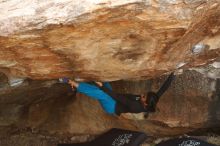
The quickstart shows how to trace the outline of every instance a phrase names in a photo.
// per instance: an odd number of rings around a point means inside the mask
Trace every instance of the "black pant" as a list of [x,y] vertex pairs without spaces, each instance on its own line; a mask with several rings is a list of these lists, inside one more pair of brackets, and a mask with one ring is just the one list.
[[174,73],[171,73],[161,87],[156,93],[154,92],[148,92],[147,101],[148,104],[146,108],[142,105],[139,99],[136,98],[140,97],[140,95],[126,94],[118,94],[114,92],[103,86],[99,88],[101,89],[106,93],[116,100],[116,114],[127,113],[131,113],[150,112],[154,112],[157,104],[160,98],[170,86],[172,81],[175,77]]
[[147,110],[148,109],[144,107],[139,99],[136,100],[136,97],[140,97],[140,95],[131,95],[131,93],[128,97],[128,94],[120,94],[117,96],[116,109],[116,114],[120,115],[122,113],[135,113],[146,112]]

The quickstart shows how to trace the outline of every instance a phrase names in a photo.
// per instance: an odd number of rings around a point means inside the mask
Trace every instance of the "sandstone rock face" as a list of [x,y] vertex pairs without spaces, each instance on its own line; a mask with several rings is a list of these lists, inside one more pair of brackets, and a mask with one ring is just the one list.
[[[167,72],[174,70],[182,64],[186,68],[202,65],[214,60],[219,57],[219,50],[220,46],[219,41],[220,33],[219,29],[220,23],[220,5],[218,0],[171,0],[117,0],[119,1],[109,0],[100,1],[94,0],[86,0],[80,1],[76,0],[38,1],[7,1],[0,1],[0,71],[5,73],[9,77],[26,77],[36,79],[54,79],[62,76],[79,77],[91,80],[144,79],[160,75]],[[204,51],[196,55],[192,53],[191,48],[198,43],[203,43],[209,46]]]
[[[159,122],[166,124],[170,127],[190,127],[194,128],[202,126],[203,128],[215,125],[215,123],[219,122],[219,96],[220,98],[219,91],[220,87],[219,86],[219,80],[212,79],[205,76],[197,72],[193,71],[186,71],[181,75],[176,77],[176,78],[172,84],[171,88],[162,96],[158,105],[158,109],[156,113],[149,116],[148,120]],[[145,93],[150,90],[157,91],[165,78],[166,77],[162,77],[151,81],[152,82],[144,82],[136,84],[136,85],[132,83],[128,84],[128,82],[120,83],[121,88],[115,88],[119,90],[118,92],[137,93],[135,94]]]
[[[1,0],[0,6],[0,128],[8,127],[29,128],[34,131],[47,132],[51,134],[96,134],[113,127],[117,127],[138,130],[143,130],[152,135],[172,135],[181,134],[199,128],[219,127],[220,120],[219,105],[220,50],[220,0],[101,0],[55,0],[42,1],[36,0],[31,1],[27,0],[20,1],[16,0]],[[55,79],[64,76],[104,81],[127,80],[133,79],[130,81],[121,81],[112,83],[115,90],[119,92],[142,93],[159,88],[164,77],[149,81],[134,81],[158,77],[178,69],[191,69],[180,75],[163,97],[158,106],[158,111],[145,119],[136,115],[131,115],[133,120],[105,115],[98,103],[83,95],[75,96],[69,87],[56,83]],[[196,45],[205,47],[196,53],[193,49]],[[32,79],[46,80],[48,81],[37,81]],[[0,134],[5,130],[0,130]]]
[[[219,80],[215,80],[204,77],[203,75],[194,71],[187,71],[176,78],[171,87],[162,97],[158,105],[158,109],[155,114],[150,114],[148,118],[137,118],[137,115],[131,115],[130,119],[128,119],[121,117],[110,116],[104,113],[98,102],[78,93],[76,97],[68,86],[61,84],[54,84],[54,81],[27,81],[23,83],[23,86],[15,87],[9,87],[0,93],[0,128],[5,127],[15,127],[18,129],[32,129],[32,131],[40,133],[68,135],[89,134],[99,134],[111,128],[115,127],[136,130],[140,130],[144,131],[150,135],[175,135],[193,131],[200,128],[210,128],[219,127],[220,113],[219,89],[220,84]],[[145,93],[149,91],[156,91],[167,77],[163,76],[154,80],[140,81],[120,81],[111,83],[115,91],[123,93],[137,93],[135,94]],[[6,131],[7,130],[1,130],[0,135]]]

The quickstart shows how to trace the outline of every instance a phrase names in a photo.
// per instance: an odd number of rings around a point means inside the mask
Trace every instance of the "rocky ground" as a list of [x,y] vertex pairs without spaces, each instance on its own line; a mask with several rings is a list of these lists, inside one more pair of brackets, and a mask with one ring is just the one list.
[[[12,134],[3,136],[0,137],[0,145],[3,146],[55,146],[59,143],[77,143],[89,141],[93,140],[98,135],[77,135],[79,136],[73,135],[47,135],[39,134],[38,132],[29,130],[25,129],[27,130],[19,131],[17,131]],[[151,137],[147,139],[141,146],[154,146],[154,145],[166,140],[173,138],[174,137]],[[207,136],[192,136],[203,140],[204,140],[213,144],[220,145],[220,137],[216,135],[210,134]],[[180,136],[175,136],[178,137],[182,137]],[[188,136],[186,135],[185,135],[183,136]]]

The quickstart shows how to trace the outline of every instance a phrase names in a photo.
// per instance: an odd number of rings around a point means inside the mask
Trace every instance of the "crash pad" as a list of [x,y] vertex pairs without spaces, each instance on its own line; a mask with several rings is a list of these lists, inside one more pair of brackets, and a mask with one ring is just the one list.
[[133,131],[121,129],[113,128],[107,132],[97,137],[97,138],[90,142],[82,143],[64,144],[58,144],[58,146],[139,146],[146,140],[148,136],[144,133],[143,132]]
[[186,137],[184,138],[176,138],[165,141],[162,142],[156,145],[157,146],[217,146],[212,144],[211,144],[202,140],[196,138]]

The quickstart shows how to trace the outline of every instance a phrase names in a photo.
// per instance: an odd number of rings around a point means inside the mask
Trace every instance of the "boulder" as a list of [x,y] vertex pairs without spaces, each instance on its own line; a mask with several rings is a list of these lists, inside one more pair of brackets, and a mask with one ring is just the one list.
[[[26,77],[34,79],[53,79],[64,76],[83,78],[89,80],[101,80],[110,81],[122,79],[148,79],[175,70],[180,67],[185,68],[193,67],[203,65],[214,61],[219,57],[220,51],[219,37],[220,15],[220,4],[218,0],[207,1],[205,0],[198,0],[194,1],[188,0],[143,0],[106,0],[102,1],[88,0],[80,1],[76,0],[38,1],[33,1],[25,0],[21,2],[7,0],[0,2],[0,70],[8,75],[22,78]],[[193,54],[192,49],[197,44],[203,44],[207,46],[203,51],[198,54]]]

